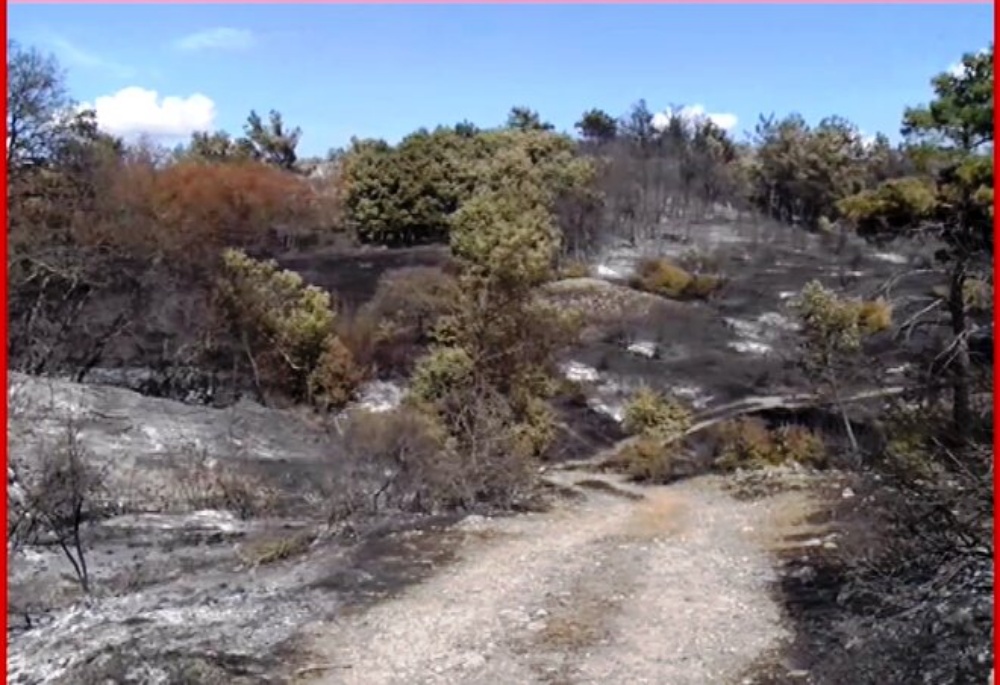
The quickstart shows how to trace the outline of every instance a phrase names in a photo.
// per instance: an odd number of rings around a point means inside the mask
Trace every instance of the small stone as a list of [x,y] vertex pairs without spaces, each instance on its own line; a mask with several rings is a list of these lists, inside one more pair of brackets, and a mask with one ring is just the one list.
[[848,499],[853,498],[855,495],[854,491],[849,487],[845,487],[842,493],[842,499]]

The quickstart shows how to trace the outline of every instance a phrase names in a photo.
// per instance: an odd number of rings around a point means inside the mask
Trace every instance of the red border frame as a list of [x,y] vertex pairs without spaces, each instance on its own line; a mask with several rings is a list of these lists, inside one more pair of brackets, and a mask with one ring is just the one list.
[[[4,278],[0,282],[0,329],[6,342],[8,330],[8,281],[6,276],[7,256],[7,243],[6,238],[2,244]],[[5,390],[5,401],[0,404],[0,419],[6,437],[8,424],[7,388],[8,384],[8,348],[5,342],[0,353],[0,374]],[[2,598],[4,638],[2,652],[3,675],[6,683],[7,663],[7,549],[6,544],[1,564],[3,574],[5,591]],[[994,341],[994,372],[993,403],[995,416],[998,406],[995,370],[1000,360],[1000,354]],[[995,626],[996,615],[1000,614],[1000,604],[994,586],[994,662],[999,642]],[[7,1],[0,5],[1,30],[6,46],[7,34]],[[994,513],[1000,496],[1000,480],[994,467]],[[940,0],[890,0],[902,4],[940,4]],[[994,244],[997,236],[997,214],[1000,209],[1000,198],[994,195]],[[20,4],[61,4],[59,0],[13,0]],[[7,226],[7,197],[6,192],[0,201],[0,215]],[[7,489],[3,488],[0,498],[5,525],[7,514]],[[602,0],[556,0],[556,2],[573,2],[577,4],[603,4]],[[265,0],[228,0],[239,4],[272,4]],[[422,0],[383,0],[380,4],[411,4]],[[990,0],[950,0],[956,4],[986,4]],[[994,570],[998,559],[996,548],[1000,538],[994,524]],[[505,0],[505,4],[548,4],[530,0]],[[665,4],[664,0],[632,0],[629,4]],[[0,453],[3,466],[7,465],[7,441],[5,438]],[[435,4],[474,4],[461,0],[437,0]],[[994,251],[994,279],[1000,268],[1000,256]],[[767,0],[768,4],[800,4],[793,0]],[[869,4],[868,0],[840,0],[840,4]],[[175,4],[202,4],[202,0],[174,0]],[[1000,439],[994,429],[993,448],[994,456],[1000,444]],[[994,140],[1000,133],[1000,123],[994,114]],[[7,182],[6,163],[0,169],[0,175],[6,188]],[[700,0],[699,4],[722,4],[727,0]],[[1000,27],[1000,22],[994,13],[994,41]],[[305,0],[312,3],[336,4],[338,0]],[[140,4],[127,0],[110,0],[124,4]],[[994,70],[1000,63],[995,53],[994,58]],[[7,80],[7,69],[2,76],[5,87]],[[6,98],[2,106],[6,119]],[[996,164],[997,152],[994,146],[994,164]],[[996,327],[996,319],[994,314],[994,330]]]
[[[8,320],[8,289],[7,266],[8,243],[5,236],[2,246],[4,279],[0,279],[0,314],[0,325],[5,343],[0,354],[0,378],[3,382],[5,397],[0,414],[5,437],[0,453],[5,471],[7,466],[8,398]],[[2,652],[2,658],[4,681],[7,682],[7,631],[8,627],[7,612],[7,566],[8,548],[6,544],[1,565],[2,567],[5,591],[2,598],[4,638]],[[5,187],[5,193],[0,201],[0,216],[2,216],[4,225],[8,226],[7,199],[7,167],[6,162],[0,169],[0,176]],[[0,29],[6,47],[7,37],[7,3],[5,2],[0,10],[2,25]],[[8,492],[6,486],[2,493],[3,515],[4,523],[7,524],[7,500]],[[7,81],[7,69],[5,68],[2,78],[6,89]],[[5,97],[2,107],[6,118],[7,101]]]
[[[996,680],[996,661],[997,647],[1000,642],[996,629],[996,618],[1000,609],[1000,602],[997,597],[995,582],[997,562],[997,543],[1000,539],[996,529],[996,507],[1000,494],[1000,479],[997,475],[995,465],[995,457],[1000,441],[994,426],[993,447],[993,493],[994,497],[993,532],[994,549],[993,554],[994,579],[993,622],[993,675],[990,681],[991,685]],[[993,415],[995,420],[998,406],[996,370],[1000,357],[995,340],[996,324],[996,313],[994,304],[993,326],[994,334],[993,353],[994,357],[993,402]],[[993,266],[994,284],[1000,267],[1000,258],[997,254],[995,246],[998,232],[997,213],[1000,208],[1000,202],[994,190],[994,245]],[[997,136],[1000,132],[1000,125],[994,109],[994,174],[997,160],[996,142]],[[994,49],[1000,23],[994,10]],[[994,72],[1000,63],[994,50]],[[996,89],[994,84],[994,101]],[[996,180],[994,180],[994,189],[996,188]]]

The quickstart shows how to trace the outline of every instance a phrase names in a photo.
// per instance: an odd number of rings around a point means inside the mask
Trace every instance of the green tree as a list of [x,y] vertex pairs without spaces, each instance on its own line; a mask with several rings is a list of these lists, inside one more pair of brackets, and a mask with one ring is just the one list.
[[584,141],[593,144],[603,144],[614,140],[618,132],[618,123],[615,118],[604,111],[596,108],[585,112],[575,126]]
[[261,118],[256,111],[251,111],[244,126],[245,142],[237,143],[241,148],[246,146],[252,149],[254,158],[286,170],[294,170],[297,159],[296,151],[302,132],[299,127],[287,128],[280,113],[272,109],[266,123]]
[[551,123],[543,122],[539,114],[535,111],[527,107],[520,106],[516,106],[511,109],[506,121],[506,127],[512,129],[523,131],[549,131],[555,129]]
[[253,144],[246,138],[233,139],[226,131],[221,130],[214,132],[197,132],[193,133],[188,145],[180,150],[180,157],[193,158],[213,163],[247,160],[255,158],[257,154]]
[[863,189],[865,149],[860,131],[851,123],[841,117],[828,117],[812,129],[800,115],[794,114],[780,120],[762,117],[755,130],[756,147],[751,173],[751,199],[761,210],[781,221],[796,222],[811,228],[838,217],[838,201]]
[[963,440],[974,425],[971,401],[973,377],[969,349],[970,322],[965,294],[974,270],[988,278],[993,247],[993,142],[994,88],[993,45],[986,52],[965,54],[960,72],[939,74],[931,80],[935,96],[931,103],[905,110],[902,129],[918,166],[916,174],[883,182],[879,187],[846,198],[839,206],[864,237],[879,241],[933,234],[945,245],[936,255],[949,273],[947,303],[952,339],[947,355],[952,387],[952,420],[955,437]]
[[95,113],[91,110],[81,110],[69,95],[65,83],[65,75],[54,57],[46,55],[34,48],[25,48],[15,41],[7,41],[8,76],[7,89],[7,148],[8,192],[29,173],[45,168],[51,170],[68,165],[78,170],[82,162],[81,155],[96,144],[103,152],[122,153],[122,142],[98,131]]
[[451,216],[471,193],[474,179],[470,174],[471,165],[477,153],[477,136],[467,137],[447,128],[440,128],[433,132],[418,131],[405,137],[395,148],[382,141],[356,141],[344,158],[345,206],[349,225],[363,241],[393,245],[417,244],[441,240],[447,236]]

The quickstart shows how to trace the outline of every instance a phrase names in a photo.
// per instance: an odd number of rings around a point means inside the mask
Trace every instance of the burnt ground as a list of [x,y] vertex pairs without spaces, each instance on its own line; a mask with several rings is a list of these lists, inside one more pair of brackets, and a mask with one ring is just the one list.
[[441,267],[449,261],[449,253],[447,246],[425,246],[405,249],[363,248],[348,250],[325,250],[302,254],[290,254],[278,256],[276,260],[281,267],[298,272],[309,282],[336,294],[339,301],[349,309],[354,309],[369,301],[374,294],[381,276],[392,270],[413,267]]
[[[32,547],[11,557],[8,593],[11,609],[9,683],[85,683],[94,682],[243,683],[286,682],[295,657],[296,632],[305,621],[335,619],[339,612],[358,610],[434,573],[450,560],[463,535],[439,521],[365,520],[331,529],[321,513],[338,460],[337,444],[330,434],[293,413],[267,410],[247,402],[225,409],[193,407],[106,387],[58,384],[59,410],[73,409],[88,448],[117,469],[119,487],[151,514],[112,517],[87,529],[96,597],[82,603],[64,561],[52,547]],[[750,396],[802,389],[807,383],[793,360],[788,297],[813,277],[869,295],[915,256],[883,254],[855,245],[839,255],[819,239],[783,228],[729,227],[703,233],[700,249],[713,252],[729,282],[719,298],[707,303],[654,302],[649,308],[628,305],[564,360],[583,381],[584,397],[561,399],[557,408],[565,426],[551,456],[555,460],[584,457],[620,439],[622,430],[613,418],[632,389],[644,384],[667,390],[707,407]],[[301,272],[308,281],[332,289],[347,307],[357,307],[373,295],[381,274],[400,267],[442,265],[448,258],[443,248],[287,254],[278,262]],[[195,508],[190,483],[163,502],[164,484],[192,463],[174,459],[179,444],[224,468],[250,475],[262,490],[279,493],[267,514],[245,521],[207,504]],[[28,458],[65,423],[63,413],[46,420],[12,416],[11,453]],[[620,268],[642,254],[668,253],[677,246],[609,249],[595,264]],[[810,611],[824,611],[831,596],[821,576],[818,590],[800,603]],[[933,282],[914,278],[893,296],[917,298],[926,294]],[[52,383],[36,386],[36,396],[54,397]],[[903,313],[918,304],[899,301]],[[885,358],[885,366],[907,361]]]

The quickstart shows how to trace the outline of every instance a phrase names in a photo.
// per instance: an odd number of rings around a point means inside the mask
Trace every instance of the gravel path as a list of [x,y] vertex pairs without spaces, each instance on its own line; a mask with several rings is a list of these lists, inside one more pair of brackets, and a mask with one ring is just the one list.
[[460,559],[427,581],[369,610],[310,630],[310,643],[317,668],[302,676],[301,682],[350,685],[443,684],[494,685],[498,683],[573,685],[617,683],[671,685],[736,683],[752,662],[787,638],[779,609],[767,592],[774,572],[761,535],[778,514],[787,519],[787,505],[774,500],[736,501],[713,478],[700,478],[665,487],[639,488],[623,484],[614,477],[567,471],[554,474],[563,486],[602,479],[604,488],[585,487],[586,497],[564,503],[551,512],[500,519],[469,519],[462,525],[477,532],[460,552]]

